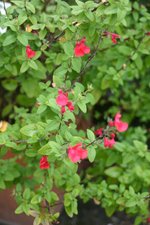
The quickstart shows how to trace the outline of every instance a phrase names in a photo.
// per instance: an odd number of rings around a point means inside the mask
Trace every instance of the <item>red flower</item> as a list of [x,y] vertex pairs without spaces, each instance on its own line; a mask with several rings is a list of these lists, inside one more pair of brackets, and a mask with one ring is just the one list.
[[43,156],[40,160],[40,169],[47,169],[51,166],[50,165],[47,159],[47,156]]
[[70,146],[68,149],[68,156],[70,160],[74,163],[78,162],[82,159],[88,158],[87,157],[88,153],[87,150],[82,148],[82,143],[79,143],[74,146]]
[[110,139],[109,140],[106,136],[104,139],[104,147],[108,148],[106,147],[111,148],[114,146],[115,142],[114,138]]
[[68,103],[68,93],[64,93],[61,89],[58,91],[58,97],[56,99],[56,103],[60,106],[66,106]]
[[150,32],[147,32],[146,35],[149,36],[150,36]]
[[110,136],[113,140],[114,139],[116,135],[113,133],[111,133]]
[[117,39],[120,39],[120,35],[113,33],[111,33],[111,39],[114,44],[117,44]]
[[122,115],[118,112],[115,117],[114,124],[117,130],[117,131],[122,132],[126,131],[128,128],[128,123],[124,122],[120,120],[121,116]]
[[33,58],[36,54],[36,52],[31,49],[29,44],[28,46],[27,44],[26,48],[26,52],[27,58]]
[[103,128],[100,128],[98,129],[93,133],[97,136],[100,136],[100,138],[103,134]]
[[148,218],[147,219],[147,223],[150,223],[150,217]]
[[67,104],[67,106],[70,111],[74,111],[74,106],[72,102],[70,100]]
[[90,52],[90,48],[89,47],[85,45],[86,39],[87,38],[83,38],[83,39],[77,42],[74,49],[74,53],[76,57],[82,57],[86,54],[89,54]]
[[62,106],[61,108],[61,112],[63,115],[66,111],[66,110],[65,106]]
[[112,120],[108,122],[108,124],[111,128],[112,127],[114,126],[114,122]]
[[104,32],[105,37],[106,36],[110,36],[112,41],[112,43],[117,44],[117,39],[120,39],[121,37],[121,36],[115,33],[108,32]]

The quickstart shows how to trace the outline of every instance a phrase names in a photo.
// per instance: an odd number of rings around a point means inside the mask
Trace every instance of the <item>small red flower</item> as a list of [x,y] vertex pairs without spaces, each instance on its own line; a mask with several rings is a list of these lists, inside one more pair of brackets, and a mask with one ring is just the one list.
[[120,113],[118,112],[115,117],[114,124],[117,130],[117,131],[122,132],[126,131],[128,128],[128,123],[121,121],[120,118],[122,117]]
[[68,103],[68,93],[64,93],[61,89],[58,91],[58,97],[56,99],[56,103],[60,106],[66,106]]
[[121,36],[115,33],[108,32],[104,32],[105,37],[106,36],[110,36],[112,41],[112,43],[117,44],[117,39],[120,39],[121,37]]
[[108,124],[111,128],[112,127],[114,126],[114,122],[112,120],[108,122]]
[[113,33],[111,33],[111,39],[114,44],[117,44],[117,39],[120,39],[120,35]]
[[113,133],[111,133],[110,136],[113,140],[114,139],[116,135]]
[[72,102],[70,100],[67,104],[67,106],[70,111],[74,111],[74,106]]
[[86,39],[87,38],[83,38],[83,39],[77,42],[74,49],[74,53],[76,57],[82,57],[86,54],[89,54],[90,52],[90,48],[89,47],[85,45]]
[[36,54],[36,52],[31,49],[30,45],[27,45],[26,48],[26,52],[27,58],[33,58]]
[[115,142],[114,138],[110,139],[109,140],[106,136],[104,139],[104,147],[108,148],[112,148],[114,146]]
[[149,36],[150,36],[150,32],[147,32],[146,35]]
[[150,217],[147,218],[147,223],[150,223]]
[[84,159],[87,158],[88,154],[87,150],[82,148],[82,143],[79,143],[74,146],[70,146],[68,149],[68,156],[70,160],[74,163],[79,162],[79,161]]
[[50,165],[47,159],[47,156],[43,156],[40,160],[40,169],[47,169],[51,166]]
[[100,136],[100,138],[103,134],[103,128],[100,128],[98,129],[94,132],[96,136]]
[[61,108],[61,112],[63,115],[66,111],[66,110],[65,106],[62,106]]

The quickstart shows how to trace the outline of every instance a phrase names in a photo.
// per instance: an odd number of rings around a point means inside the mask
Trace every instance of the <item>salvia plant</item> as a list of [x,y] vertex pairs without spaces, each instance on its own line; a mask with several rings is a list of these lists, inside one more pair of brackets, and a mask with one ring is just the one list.
[[62,205],[70,217],[78,213],[78,198],[85,202],[92,200],[104,209],[109,217],[119,210],[134,216],[136,225],[141,224],[149,217],[150,158],[150,153],[148,149],[149,137],[149,124],[150,120],[149,107],[150,97],[149,93],[150,85],[149,71],[150,59],[150,15],[147,8],[138,1],[120,0],[85,1],[39,0],[9,0],[10,5],[7,9],[5,0],[3,2],[5,15],[1,15],[0,25],[4,32],[0,35],[0,94],[0,114],[1,118],[0,127],[0,189],[13,187],[13,195],[18,205],[15,214],[25,213],[34,217],[34,225],[40,225],[57,224],[59,219],[59,213],[56,209],[58,205]]

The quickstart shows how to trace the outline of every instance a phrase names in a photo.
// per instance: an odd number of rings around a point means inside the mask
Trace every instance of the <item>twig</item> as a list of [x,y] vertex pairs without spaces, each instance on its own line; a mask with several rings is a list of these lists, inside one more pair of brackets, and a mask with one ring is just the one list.
[[[103,140],[103,137],[99,137],[97,138],[93,141],[86,145],[85,144],[85,148],[89,147],[90,146],[99,140],[100,140],[102,141],[100,142],[101,144]],[[101,140],[101,139],[102,139],[102,140]]]
[[3,3],[6,16],[8,17],[7,9],[5,4],[5,0],[3,0]]
[[51,209],[49,204],[47,200],[45,200],[45,202],[46,208],[47,208],[49,213],[51,214]]
[[101,32],[100,33],[99,38],[96,46],[95,49],[91,55],[86,62],[84,67],[81,69],[80,74],[80,80],[82,80],[82,77],[85,71],[87,66],[96,55],[99,47],[100,42],[101,44],[103,31]]
[[[124,64],[127,64],[132,58],[138,50],[142,42],[145,37],[145,33],[144,35],[141,40],[141,42],[140,40],[137,46],[133,52],[132,51],[132,55],[131,53],[127,59]],[[123,68],[121,67],[117,72],[119,73]]]

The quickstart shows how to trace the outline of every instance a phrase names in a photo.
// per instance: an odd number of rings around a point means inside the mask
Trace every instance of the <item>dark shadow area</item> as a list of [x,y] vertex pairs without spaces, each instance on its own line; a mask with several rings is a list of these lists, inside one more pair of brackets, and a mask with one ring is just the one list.
[[65,210],[63,210],[59,219],[60,222],[59,225],[132,225],[134,224],[133,219],[123,213],[118,213],[113,216],[110,218],[107,217],[104,210],[98,205],[96,205],[91,201],[85,204],[84,204],[80,201],[79,200],[78,211],[78,215],[73,217],[74,218],[69,218],[66,213]]

